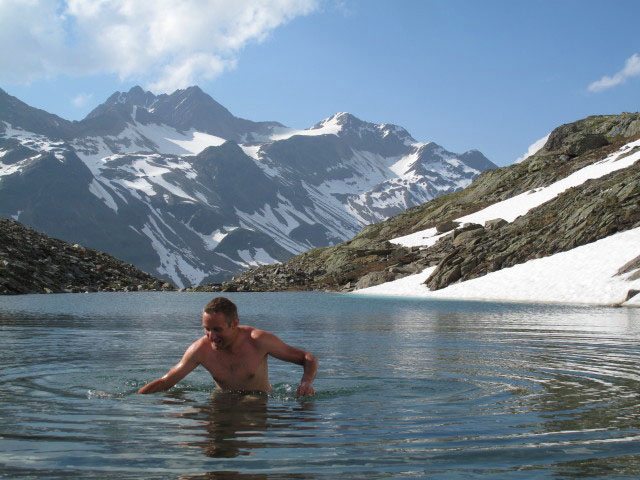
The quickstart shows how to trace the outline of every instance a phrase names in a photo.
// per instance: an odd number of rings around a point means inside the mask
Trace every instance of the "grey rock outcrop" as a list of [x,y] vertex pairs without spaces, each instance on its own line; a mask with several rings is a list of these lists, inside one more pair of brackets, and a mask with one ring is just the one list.
[[[464,242],[457,241],[465,232],[454,239],[449,248],[455,250],[455,254],[442,260],[435,271],[425,282],[431,290],[443,288],[455,282],[480,277],[488,273],[538,258],[569,250],[606,237],[615,233],[640,226],[640,162],[631,167],[585,183],[573,188],[497,230],[486,231],[483,235]],[[460,265],[468,267],[460,272]]]
[[53,293],[71,293],[109,291],[161,291],[172,290],[176,288],[164,281],[153,277],[139,270],[132,265],[124,263],[107,254],[83,247],[79,244],[72,244],[48,237],[15,221],[0,218],[0,294]]

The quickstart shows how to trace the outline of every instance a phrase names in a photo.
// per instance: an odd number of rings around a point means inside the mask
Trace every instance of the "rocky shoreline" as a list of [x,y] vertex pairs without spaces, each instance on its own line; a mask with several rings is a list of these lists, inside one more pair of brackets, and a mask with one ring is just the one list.
[[166,291],[175,290],[174,286],[150,275],[105,253],[51,238],[23,225],[16,221],[0,218],[0,294],[59,293],[151,291]]

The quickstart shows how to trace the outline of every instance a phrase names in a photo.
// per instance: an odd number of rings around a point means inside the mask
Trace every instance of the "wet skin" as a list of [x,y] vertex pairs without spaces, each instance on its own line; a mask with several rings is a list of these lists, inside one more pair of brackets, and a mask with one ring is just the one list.
[[202,323],[205,335],[196,341],[187,349],[180,362],[162,377],[141,388],[137,393],[151,393],[169,389],[199,365],[204,366],[211,374],[218,388],[224,390],[271,391],[268,374],[268,356],[270,355],[281,360],[303,366],[304,372],[297,391],[298,395],[311,395],[315,393],[312,385],[317,369],[317,360],[311,353],[288,345],[271,333],[248,326],[239,325],[238,316],[230,320],[222,313],[202,313]]

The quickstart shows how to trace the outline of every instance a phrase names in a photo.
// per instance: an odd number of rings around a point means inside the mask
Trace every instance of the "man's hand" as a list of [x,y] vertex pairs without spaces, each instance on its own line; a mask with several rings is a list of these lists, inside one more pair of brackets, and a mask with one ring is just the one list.
[[301,378],[300,384],[296,392],[299,396],[315,395],[312,384],[317,372],[318,364],[317,358],[312,354],[303,350],[288,345],[271,333],[255,329],[251,336],[257,340],[267,353],[280,360],[296,364],[303,366],[304,372]]
[[302,382],[301,382],[297,390],[297,395],[302,396],[310,396],[315,394],[313,387],[311,382],[304,381]]
[[145,394],[168,390],[199,365],[198,356],[198,348],[202,343],[202,339],[195,342],[187,349],[180,362],[173,367],[162,377],[144,386],[138,390],[137,394]]

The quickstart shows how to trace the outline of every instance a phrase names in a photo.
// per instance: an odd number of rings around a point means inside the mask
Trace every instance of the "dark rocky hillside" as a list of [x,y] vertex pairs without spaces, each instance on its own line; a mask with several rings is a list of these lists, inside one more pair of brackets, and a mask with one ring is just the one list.
[[126,264],[109,255],[98,251],[85,248],[77,244],[70,244],[44,235],[15,221],[0,218],[0,294],[53,293],[70,293],[104,291],[175,290],[173,286],[139,270],[130,264]]
[[[551,184],[586,166],[601,160],[627,143],[640,138],[640,113],[620,115],[591,117],[559,127],[553,132],[544,148],[523,163],[484,172],[467,188],[459,192],[442,196],[374,225],[367,226],[353,239],[331,247],[314,249],[278,265],[263,266],[246,272],[227,283],[205,287],[209,289],[249,291],[322,289],[346,291],[375,285],[418,272],[429,266],[439,266],[426,282],[431,289],[440,289],[454,282],[482,276],[490,272],[587,244],[615,233],[640,226],[640,163],[571,189],[510,223],[497,219],[484,225],[468,225],[460,228],[453,220],[519,194]],[[452,232],[428,249],[406,248],[391,244],[388,240],[433,227]]]

